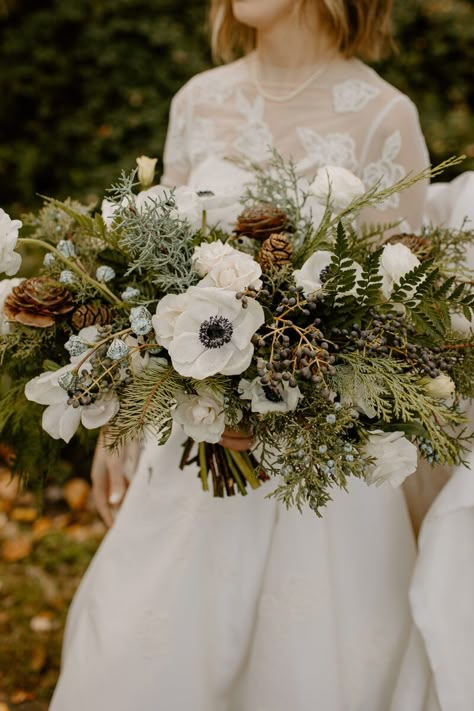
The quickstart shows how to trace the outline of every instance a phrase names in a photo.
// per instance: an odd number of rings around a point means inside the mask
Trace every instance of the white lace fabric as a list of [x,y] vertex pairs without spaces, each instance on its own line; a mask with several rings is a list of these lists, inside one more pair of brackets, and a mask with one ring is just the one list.
[[[169,132],[164,155],[165,168],[162,183],[169,186],[191,184],[202,190],[222,187],[222,171],[215,170],[216,163],[243,158],[266,164],[270,148],[276,148],[284,158],[295,161],[299,174],[311,177],[321,166],[334,165],[346,168],[359,175],[368,188],[378,182],[386,188],[409,173],[418,173],[430,164],[415,105],[404,95],[386,82],[371,69],[358,60],[335,59],[302,91],[289,101],[272,101],[267,96],[285,94],[291,78],[289,71],[276,67],[265,66],[264,96],[259,91],[254,72],[255,54],[233,63],[207,71],[191,79],[178,93],[172,102]],[[362,217],[365,223],[389,223],[403,218],[414,230],[420,226],[425,206],[427,183],[420,182],[403,193],[392,196],[377,208],[366,210]],[[239,179],[239,172],[229,163],[223,183]]]

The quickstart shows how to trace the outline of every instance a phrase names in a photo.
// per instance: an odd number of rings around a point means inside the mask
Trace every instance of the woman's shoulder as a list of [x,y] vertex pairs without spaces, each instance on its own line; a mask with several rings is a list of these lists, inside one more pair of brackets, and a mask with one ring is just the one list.
[[175,101],[191,101],[197,98],[202,101],[204,97],[210,97],[219,100],[219,96],[223,96],[232,89],[236,84],[245,79],[247,72],[247,67],[245,57],[226,64],[217,66],[203,71],[195,75],[184,84],[179,90],[175,96]]
[[373,68],[369,66],[359,59],[352,59],[350,62],[350,69],[345,80],[335,87],[339,92],[340,97],[339,102],[341,105],[348,100],[349,96],[353,97],[354,102],[358,96],[362,100],[367,97],[374,99],[374,107],[378,105],[381,110],[387,111],[388,107],[399,106],[401,110],[416,110],[414,102],[404,93],[385,79]]

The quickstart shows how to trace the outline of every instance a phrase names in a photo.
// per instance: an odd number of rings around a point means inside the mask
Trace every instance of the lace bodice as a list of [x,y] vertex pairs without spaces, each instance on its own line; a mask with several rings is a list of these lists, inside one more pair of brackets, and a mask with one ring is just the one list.
[[[189,184],[199,189],[219,189],[225,183],[242,181],[242,171],[225,159],[248,158],[265,164],[271,148],[276,148],[283,156],[294,160],[300,173],[309,177],[324,165],[342,166],[358,174],[368,188],[381,178],[382,185],[389,185],[410,172],[418,172],[430,163],[419,124],[417,111],[410,99],[386,82],[373,70],[357,59],[334,59],[325,70],[289,101],[273,101],[269,96],[284,91],[285,82],[291,88],[291,78],[286,70],[273,67],[266,74],[263,95],[255,78],[256,56],[252,54],[233,63],[206,71],[192,78],[173,99],[164,157],[165,168],[162,183],[169,186]],[[364,213],[364,221],[370,223],[390,222],[403,217],[413,229],[421,224],[426,195],[426,184],[419,183],[402,194],[393,196],[382,205]]]

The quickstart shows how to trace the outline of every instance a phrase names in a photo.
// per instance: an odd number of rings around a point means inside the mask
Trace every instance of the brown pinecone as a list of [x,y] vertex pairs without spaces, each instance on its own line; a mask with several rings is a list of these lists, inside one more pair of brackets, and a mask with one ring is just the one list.
[[262,203],[251,207],[247,208],[241,213],[237,219],[237,224],[235,230],[236,234],[249,236],[262,242],[272,234],[283,232],[288,229],[288,215],[282,210],[269,203]]
[[432,244],[427,238],[414,234],[404,233],[400,233],[389,238],[388,243],[392,244],[401,243],[407,247],[422,261],[428,258],[432,248]]
[[114,321],[114,312],[112,308],[102,304],[98,305],[90,304],[84,304],[77,308],[74,312],[71,319],[71,323],[74,328],[78,330],[93,325],[98,325],[102,326],[110,324]]
[[283,233],[281,234],[271,234],[263,243],[258,255],[258,259],[263,271],[269,271],[273,269],[279,269],[290,263],[292,254],[292,246],[287,234]]
[[53,326],[57,318],[70,312],[74,307],[73,298],[71,292],[54,279],[47,277],[33,277],[24,281],[13,289],[5,301],[3,309],[6,320],[15,321],[25,325],[40,328],[45,328]]

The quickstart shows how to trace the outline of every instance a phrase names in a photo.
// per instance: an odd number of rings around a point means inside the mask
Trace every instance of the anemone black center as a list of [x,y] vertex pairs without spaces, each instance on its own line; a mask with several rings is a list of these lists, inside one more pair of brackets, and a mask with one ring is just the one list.
[[267,400],[271,402],[278,403],[283,401],[283,399],[278,391],[274,388],[268,385],[267,386],[263,386],[263,391]]
[[331,268],[329,265],[327,266],[321,270],[319,277],[320,283],[323,284],[327,281],[331,270]]
[[200,325],[199,335],[200,342],[207,348],[219,348],[226,344],[231,340],[233,332],[233,325],[228,319],[222,316],[212,316]]

